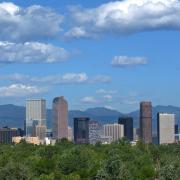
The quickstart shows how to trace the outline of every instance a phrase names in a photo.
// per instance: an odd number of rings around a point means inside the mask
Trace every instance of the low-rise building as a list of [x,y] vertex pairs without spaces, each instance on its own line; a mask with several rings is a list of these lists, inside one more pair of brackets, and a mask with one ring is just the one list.
[[23,130],[21,129],[13,128],[3,127],[5,128],[1,128],[0,131],[0,143],[5,143],[9,144],[12,143],[12,137],[21,136],[23,136]]

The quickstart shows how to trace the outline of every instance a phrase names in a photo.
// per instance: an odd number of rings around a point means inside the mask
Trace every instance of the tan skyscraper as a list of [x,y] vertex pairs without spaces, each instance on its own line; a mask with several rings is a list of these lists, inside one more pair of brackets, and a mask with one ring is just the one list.
[[42,125],[37,125],[36,128],[36,135],[40,140],[44,140],[46,136],[46,126]]
[[124,125],[120,124],[107,124],[105,125],[104,126],[104,136],[108,137],[112,137],[112,140],[115,141],[116,141],[124,137]]
[[175,134],[174,128],[175,122],[175,115],[173,114],[162,113],[158,113],[157,120],[157,127],[158,143],[161,144],[165,144],[174,143],[175,139],[174,133]]
[[55,139],[59,139],[66,138],[68,139],[68,104],[66,100],[65,100],[63,96],[59,97],[54,98],[53,103],[53,136]]

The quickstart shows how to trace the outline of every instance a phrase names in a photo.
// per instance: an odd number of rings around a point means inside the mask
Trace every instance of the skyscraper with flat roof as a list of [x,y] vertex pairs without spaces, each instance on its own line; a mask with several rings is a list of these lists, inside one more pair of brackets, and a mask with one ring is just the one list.
[[46,124],[46,101],[43,99],[29,99],[27,100],[26,101],[26,115],[25,128],[25,132],[27,136],[32,136],[34,132],[33,131],[33,127],[35,124],[36,121],[36,124],[43,125],[45,126]]
[[37,125],[36,128],[36,138],[37,136],[40,140],[44,140],[46,136],[46,126],[42,125]]
[[81,117],[77,118],[74,118],[74,142],[77,144],[88,144],[89,142],[89,118],[85,117]]
[[141,140],[145,143],[152,143],[152,106],[151,102],[141,102],[140,105],[140,136]]
[[69,141],[73,141],[73,132],[72,128],[68,126],[68,139]]
[[120,117],[118,120],[118,124],[120,124],[124,125],[124,137],[130,141],[133,141],[133,118],[131,117]]
[[58,97],[54,98],[53,103],[53,138],[58,139],[67,138],[68,140],[68,104],[64,97],[62,96],[60,97]]
[[175,115],[173,114],[162,113],[158,113],[157,118],[157,127],[158,143],[161,144],[165,144],[174,143],[175,139],[174,124],[175,126]]
[[104,136],[107,137],[112,137],[112,140],[115,141],[116,141],[124,137],[124,125],[120,124],[105,124],[104,127]]

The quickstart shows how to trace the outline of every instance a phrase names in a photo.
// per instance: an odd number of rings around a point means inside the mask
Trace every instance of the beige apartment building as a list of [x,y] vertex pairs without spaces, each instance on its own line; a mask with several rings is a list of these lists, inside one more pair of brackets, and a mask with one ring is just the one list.
[[162,113],[158,113],[157,122],[157,126],[158,140],[159,144],[167,144],[174,143],[175,139],[175,133],[174,129],[175,123],[175,115],[173,114]]
[[112,141],[116,141],[124,137],[124,125],[118,124],[107,124],[103,126],[104,128],[104,136],[107,137],[112,137]]

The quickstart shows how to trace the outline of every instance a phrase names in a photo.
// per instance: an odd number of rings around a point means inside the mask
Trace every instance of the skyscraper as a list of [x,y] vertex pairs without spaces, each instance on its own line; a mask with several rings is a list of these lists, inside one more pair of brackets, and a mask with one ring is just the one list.
[[131,117],[120,117],[118,121],[118,124],[120,124],[124,125],[124,137],[129,140],[132,141],[133,141],[133,118]]
[[140,105],[140,136],[141,140],[145,143],[152,143],[152,106],[151,102],[141,102]]
[[97,144],[95,143],[100,142],[101,138],[101,137],[103,134],[103,127],[99,122],[95,121],[90,121],[89,124],[89,138],[90,144]]
[[68,126],[68,139],[69,141],[73,141],[73,132],[72,128]]
[[36,128],[36,138],[37,136],[40,140],[44,140],[46,136],[46,126],[42,125],[37,125]]
[[124,137],[124,125],[120,124],[107,124],[105,125],[104,126],[104,136],[108,137],[112,137],[112,140],[115,141],[116,141]]
[[178,124],[175,124],[175,134],[179,134],[179,128]]
[[25,128],[25,132],[27,136],[32,136],[33,134],[33,126],[36,124],[42,125],[46,125],[46,101],[43,99],[28,99],[26,102],[26,119]]
[[68,104],[66,100],[65,100],[63,96],[59,97],[54,98],[53,103],[53,138],[58,139],[67,138],[68,140]]
[[173,114],[162,113],[158,113],[157,118],[157,127],[158,143],[161,144],[165,144],[174,143],[175,139],[174,127],[175,123],[175,115]]
[[74,118],[74,142],[77,144],[88,144],[89,142],[89,118],[83,117],[79,117],[81,118]]

